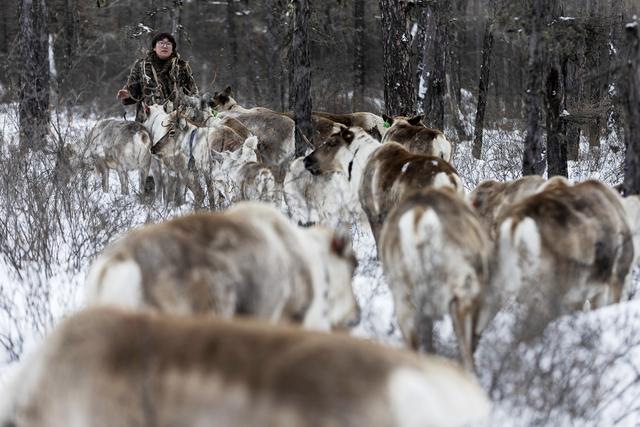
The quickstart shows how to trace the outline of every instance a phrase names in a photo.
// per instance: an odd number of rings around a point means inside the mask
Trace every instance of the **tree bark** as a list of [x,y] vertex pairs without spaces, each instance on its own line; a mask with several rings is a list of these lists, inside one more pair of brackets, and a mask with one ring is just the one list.
[[[547,144],[547,177],[557,175],[568,177],[568,171],[565,121],[563,117],[565,109],[565,91],[562,65],[566,60],[560,57],[565,55],[557,37],[548,42],[547,56],[548,58],[545,85],[545,100]],[[553,29],[560,22],[558,18],[561,12],[559,0],[549,0],[547,10],[548,15],[555,24],[545,27]]]
[[308,25],[310,13],[308,0],[294,0],[293,55],[294,90],[295,88],[294,101],[295,141],[295,156],[299,157],[304,155],[309,143],[312,139],[314,130],[311,119],[312,103],[310,90],[311,84],[311,72],[309,54]]
[[526,96],[527,128],[524,146],[522,169],[522,175],[543,175],[545,166],[543,158],[544,147],[539,124],[541,112],[541,92],[543,68],[542,43],[541,34],[544,23],[545,6],[542,1],[533,0],[530,7],[531,31],[529,36],[528,57],[528,80]]
[[354,24],[355,30],[354,51],[354,92],[352,100],[352,111],[364,110],[365,75],[365,58],[364,54],[365,26],[365,4],[364,0],[354,0]]
[[412,115],[415,111],[415,87],[412,68],[412,55],[411,48],[412,36],[408,27],[409,22],[408,3],[400,0],[380,0],[380,9],[382,16],[382,31],[385,109],[387,115]]
[[475,119],[474,136],[474,140],[472,154],[476,159],[481,159],[482,147],[482,142],[484,126],[484,120],[489,84],[491,61],[491,56],[494,38],[491,27],[492,23],[490,19],[486,24],[483,38],[482,59],[478,89],[478,101]]
[[226,22],[227,38],[229,41],[229,55],[228,57],[230,85],[237,91],[239,87],[238,74],[238,50],[236,24],[236,6],[234,0],[229,0],[227,3],[227,13]]
[[624,67],[622,75],[621,89],[622,109],[626,117],[625,142],[626,151],[625,162],[625,174],[623,188],[625,195],[640,194],[640,38],[638,32],[639,20],[626,25],[626,55],[627,61]]
[[23,61],[23,66],[20,73],[19,94],[20,103],[19,108],[19,136],[21,150],[32,149],[41,149],[45,147],[49,123],[49,94],[50,84],[48,54],[48,14],[45,0],[21,0],[20,7],[20,31],[18,40],[20,55]]
[[546,80],[545,87],[546,128],[547,134],[547,165],[548,177],[559,175],[568,177],[567,153],[565,124],[562,114],[564,110],[564,90],[561,66],[555,53],[549,64]]
[[446,92],[446,83],[445,76],[447,45],[446,20],[441,0],[426,4],[422,14],[425,30],[425,37],[423,55],[424,67],[420,76],[422,108],[425,125],[433,128],[444,129],[444,103]]
[[183,29],[182,22],[182,16],[183,0],[174,0],[173,5],[172,12],[171,31],[175,38],[179,47],[181,45]]

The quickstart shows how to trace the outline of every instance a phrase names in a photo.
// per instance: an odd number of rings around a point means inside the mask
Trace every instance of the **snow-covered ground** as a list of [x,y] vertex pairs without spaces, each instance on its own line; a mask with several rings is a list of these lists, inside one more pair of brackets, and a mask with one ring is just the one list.
[[[540,339],[525,343],[517,340],[515,331],[526,326],[521,309],[514,304],[507,306],[494,320],[481,340],[476,356],[480,381],[495,403],[488,426],[537,425],[611,425],[632,426],[640,424],[640,338],[640,301],[634,300],[603,309],[562,318],[550,325]],[[111,175],[111,193],[105,194],[100,191],[98,178],[89,173],[70,183],[79,187],[74,203],[66,217],[62,215],[50,232],[54,241],[49,247],[51,265],[47,268],[28,260],[18,267],[8,248],[17,247],[27,235],[5,235],[0,245],[0,384],[21,354],[38,342],[60,319],[82,306],[82,287],[88,264],[97,251],[127,229],[179,215],[188,211],[188,206],[174,209],[140,203],[135,195],[125,196],[117,194],[119,186],[115,174]],[[369,232],[356,228],[352,232],[359,263],[353,283],[363,311],[362,321],[353,334],[401,347],[403,342],[394,319],[391,296],[377,258],[374,241]],[[523,133],[511,130],[487,130],[484,140],[483,160],[472,159],[470,141],[459,142],[455,151],[454,162],[469,191],[484,179],[510,180],[520,176]],[[581,146],[579,162],[570,162],[570,179],[576,181],[594,177],[615,185],[622,180],[623,152],[611,150],[611,146],[619,145],[615,133],[604,138],[598,151],[590,150],[585,141]],[[79,141],[96,119],[77,116],[56,115],[56,132],[63,141]],[[0,147],[3,155],[0,161],[10,159],[9,147],[16,144],[16,119],[12,106],[0,106]],[[456,355],[456,347],[450,322],[445,320],[437,324],[438,348],[443,354]],[[14,211],[14,207],[0,205],[0,213],[28,220]],[[6,227],[1,230],[29,231],[29,227]],[[132,174],[131,183],[138,183]]]

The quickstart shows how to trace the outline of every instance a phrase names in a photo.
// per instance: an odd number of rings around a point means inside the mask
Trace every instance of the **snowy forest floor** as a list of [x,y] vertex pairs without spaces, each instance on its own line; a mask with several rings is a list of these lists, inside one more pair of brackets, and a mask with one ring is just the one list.
[[[136,195],[120,196],[117,174],[111,173],[111,193],[101,193],[97,176],[87,172],[79,173],[68,181],[66,190],[54,187],[55,159],[34,153],[28,169],[17,171],[11,161],[17,141],[17,123],[14,105],[0,105],[0,172],[3,182],[0,192],[0,382],[25,351],[34,346],[60,319],[82,307],[84,280],[89,263],[106,244],[130,228],[176,216],[190,211],[189,206],[166,208],[160,203],[141,205]],[[495,404],[487,426],[528,425],[613,425],[630,426],[640,424],[640,328],[640,299],[633,300],[598,310],[561,318],[547,327],[542,336],[527,342],[517,339],[523,318],[521,308],[512,303],[503,309],[484,334],[475,356],[481,383]],[[373,239],[369,232],[354,228],[353,237],[359,263],[353,282],[363,311],[361,324],[353,331],[356,335],[399,347],[403,342],[393,316],[393,303],[378,260]],[[484,179],[508,180],[520,177],[523,133],[506,127],[485,131],[483,161],[471,157],[471,142],[463,141],[457,145],[453,162],[469,191]],[[579,160],[570,162],[570,181],[596,178],[613,185],[622,181],[623,154],[614,132],[602,138],[600,149],[590,149],[585,142],[581,143]],[[80,141],[96,120],[73,114],[57,116],[54,124],[56,139],[65,142]],[[441,353],[455,357],[457,351],[450,321],[444,320],[437,324],[437,347]],[[636,268],[634,284],[637,288],[640,277]],[[136,186],[135,174],[131,174],[131,183]]]

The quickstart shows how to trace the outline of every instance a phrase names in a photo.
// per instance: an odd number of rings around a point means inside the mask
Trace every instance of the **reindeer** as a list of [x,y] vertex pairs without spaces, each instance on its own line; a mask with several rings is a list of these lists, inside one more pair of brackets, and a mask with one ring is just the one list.
[[261,163],[282,168],[282,172],[277,174],[282,179],[288,163],[293,155],[295,146],[295,125],[293,120],[280,113],[261,107],[247,109],[239,105],[231,96],[231,88],[227,87],[220,93],[215,93],[212,100],[208,105],[218,113],[218,117],[236,119],[248,128],[259,140],[258,159]]
[[451,162],[452,154],[452,144],[446,138],[442,131],[435,129],[428,128],[421,124],[422,115],[409,118],[401,116],[393,117],[383,115],[384,122],[390,125],[382,139],[382,143],[395,142],[403,146],[413,153],[439,157],[448,162]]
[[390,210],[411,192],[426,186],[454,188],[459,194],[464,195],[463,185],[456,171],[450,164],[438,157],[413,154],[399,144],[391,142],[382,144],[358,127],[352,127],[335,134],[324,144],[315,150],[305,158],[305,167],[314,175],[336,171],[340,171],[346,176],[353,194],[357,194],[362,207],[368,219],[376,242],[378,242],[381,227]]
[[[233,129],[223,125],[214,124],[207,127],[199,127],[182,117],[178,111],[173,111],[164,121],[168,127],[168,132],[153,145],[151,152],[160,158],[167,169],[176,175],[176,181],[184,182],[194,195],[194,205],[200,206],[204,198],[204,193],[198,181],[198,176],[202,175],[206,184],[210,207],[215,205],[215,190],[213,186],[213,174],[218,163],[216,153],[224,151],[234,151],[241,147],[244,141]],[[170,195],[174,189],[169,188]]]
[[504,296],[515,296],[521,301],[536,309],[540,319],[537,325],[531,325],[531,330],[542,327],[555,318],[588,307],[596,308],[619,301],[634,255],[632,236],[626,218],[626,214],[617,194],[605,184],[593,180],[571,185],[564,179],[553,179],[541,187],[540,191],[509,207],[499,225],[496,254],[496,272],[493,276],[494,286]]
[[25,360],[2,394],[5,403],[0,409],[0,425],[21,427],[114,426],[209,426],[278,427],[282,426],[455,427],[483,421],[490,412],[489,399],[473,377],[452,363],[433,356],[425,357],[345,335],[320,333],[282,325],[270,325],[246,319],[231,322],[221,319],[121,311],[114,307],[82,311],[66,319],[47,338],[42,349],[29,360]]
[[393,296],[396,314],[402,334],[413,349],[433,352],[433,322],[449,314],[452,320],[462,361],[467,369],[473,370],[473,353],[480,334],[479,313],[485,296],[488,292],[490,263],[492,252],[492,246],[486,232],[475,215],[462,198],[451,189],[452,188],[424,188],[409,195],[391,211],[381,231],[379,251],[381,262]]
[[101,177],[102,188],[105,193],[109,191],[109,169],[115,169],[118,175],[122,194],[129,194],[128,183],[128,171],[137,170],[139,174],[139,190],[141,195],[145,193],[145,183],[149,172],[151,161],[151,139],[149,133],[140,123],[111,119],[105,119],[97,122],[89,133],[86,139],[85,160],[94,166]]
[[351,286],[351,279],[356,263],[349,239],[322,227],[298,228],[274,207],[263,203],[242,202],[221,213],[201,212],[132,231],[105,250],[93,264],[87,278],[88,300],[90,304],[112,303],[137,308],[147,307],[172,313],[212,313],[224,317],[239,315],[253,315],[273,321],[285,320],[302,322],[305,326],[315,328],[347,327],[358,322],[359,311]]

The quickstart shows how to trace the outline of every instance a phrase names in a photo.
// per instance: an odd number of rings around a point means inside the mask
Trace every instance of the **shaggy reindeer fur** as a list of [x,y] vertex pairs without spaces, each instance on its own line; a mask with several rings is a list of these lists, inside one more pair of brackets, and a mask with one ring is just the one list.
[[146,307],[174,313],[213,313],[221,316],[248,315],[262,317],[272,321],[285,320],[301,321],[307,326],[316,328],[345,327],[357,321],[359,312],[351,286],[351,279],[356,263],[349,239],[320,227],[302,229],[293,224],[274,207],[266,204],[243,202],[221,213],[201,212],[132,231],[106,249],[93,264],[87,278],[88,300],[91,304],[113,303],[138,308]]
[[463,362],[469,370],[473,370],[473,352],[479,336],[478,317],[483,298],[488,289],[490,260],[492,249],[489,238],[475,215],[461,197],[448,188],[439,189],[426,188],[407,197],[391,211],[381,231],[380,244],[380,258],[394,298],[394,305],[400,328],[406,340],[413,348],[433,352],[433,323],[447,314],[451,316]]
[[633,243],[625,212],[617,194],[605,184],[592,180],[570,186],[564,179],[554,179],[546,183],[538,192],[509,207],[499,227],[497,259],[497,273],[494,278],[495,288],[507,295],[515,295],[536,310],[536,315],[541,316],[537,325],[531,325],[531,330],[542,328],[554,318],[588,306],[596,308],[619,301],[634,255]]
[[101,427],[156,426],[160,427],[179,426],[305,427],[318,426],[353,427],[457,427],[480,421],[487,416],[490,408],[487,396],[472,377],[453,364],[435,357],[424,357],[347,336],[306,331],[300,329],[239,320],[230,322],[214,318],[183,317],[119,311],[115,309],[98,309],[79,313],[64,321],[47,339],[41,352],[31,361],[24,363],[18,377],[3,393],[7,403],[0,411],[0,425],[22,427],[52,427],[85,426]]

